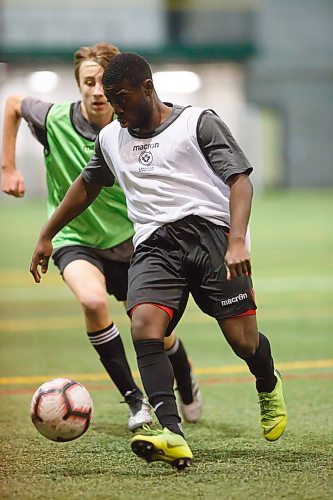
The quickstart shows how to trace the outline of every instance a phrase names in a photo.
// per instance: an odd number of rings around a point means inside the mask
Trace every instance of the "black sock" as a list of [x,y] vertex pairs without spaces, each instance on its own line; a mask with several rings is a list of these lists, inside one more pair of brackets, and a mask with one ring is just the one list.
[[173,432],[182,435],[181,420],[178,413],[173,388],[174,379],[172,366],[165,351],[163,342],[158,340],[141,340],[133,342],[136,351],[138,366],[145,391],[157,417],[162,427],[166,427]]
[[191,369],[186,352],[182,343],[180,339],[176,338],[174,345],[170,349],[166,350],[166,352],[172,365],[177,386],[179,392],[182,400],[185,405],[189,404],[193,402],[192,384],[191,375]]
[[256,387],[258,392],[272,392],[276,384],[277,379],[274,373],[274,364],[273,359],[271,354],[271,350],[269,341],[267,337],[261,333],[259,333],[259,344],[256,352],[253,357],[247,359],[243,358],[247,364],[251,372],[256,378]]
[[142,393],[134,382],[124,349],[123,343],[118,330],[112,322],[109,326],[101,330],[94,332],[87,332],[89,340],[97,352],[104,367],[112,380],[120,392],[124,396],[129,391],[135,390],[138,394],[142,395]]

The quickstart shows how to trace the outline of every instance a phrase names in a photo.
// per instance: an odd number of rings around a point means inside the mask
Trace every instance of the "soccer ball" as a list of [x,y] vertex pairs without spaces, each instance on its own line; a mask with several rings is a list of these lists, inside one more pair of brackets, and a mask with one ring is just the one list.
[[32,398],[31,405],[31,418],[34,425],[41,434],[52,441],[63,442],[70,441],[76,439],[85,433],[89,427],[93,413],[93,405],[91,397],[86,388],[79,383],[70,379],[58,378],[44,383],[37,389]]

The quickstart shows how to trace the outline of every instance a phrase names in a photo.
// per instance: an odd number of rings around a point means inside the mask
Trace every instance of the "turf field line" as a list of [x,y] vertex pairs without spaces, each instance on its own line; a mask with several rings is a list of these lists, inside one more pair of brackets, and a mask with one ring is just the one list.
[[[325,359],[321,360],[296,361],[276,363],[277,368],[283,370],[292,370],[332,368],[333,366],[333,359]],[[194,371],[196,375],[218,375],[244,373],[248,373],[248,367],[244,365],[228,365],[230,366],[218,367],[214,367],[196,368]],[[0,377],[0,385],[11,385],[41,383],[47,380],[65,375],[56,375],[28,376],[4,377]],[[66,379],[67,378],[83,381],[105,381],[109,380],[108,375],[103,373],[92,374],[86,373],[77,373],[75,374],[66,374]],[[139,374],[136,370],[133,374],[136,378],[139,378]]]
[[[0,332],[24,333],[33,332],[40,332],[48,334],[52,330],[75,328],[84,328],[83,319],[81,316],[65,316],[59,317],[59,315],[54,317],[42,317],[31,319],[22,318],[16,319],[0,320]],[[288,308],[282,308],[274,307],[274,309],[264,308],[261,310],[259,306],[258,313],[261,320],[278,320],[295,319],[296,311],[301,311],[302,319],[310,319],[319,317],[322,318],[333,319],[333,311],[331,305],[326,305],[304,308],[303,304],[297,308],[295,306]],[[181,322],[187,324],[216,324],[215,320],[205,315],[199,311],[191,311],[191,314],[185,314]],[[125,313],[119,314],[116,313],[112,315],[114,321],[121,326],[129,326],[129,321]]]
[[[200,378],[199,380],[200,386],[205,386],[223,384],[230,384],[253,383],[253,377],[247,376],[238,377],[230,376],[225,377],[213,378]],[[329,380],[333,379],[333,372],[325,373],[317,373],[287,374],[283,374],[283,380]],[[28,394],[32,394],[33,390],[31,387],[8,389],[0,389],[0,396],[7,396]],[[89,391],[117,391],[116,387],[112,384],[96,384],[88,382],[84,384]],[[81,384],[84,381],[80,380]]]
[[[266,292],[297,291],[302,291],[307,288],[318,291],[322,291],[333,290],[333,275],[321,275],[311,277],[311,285],[309,285],[309,275],[302,276],[291,276],[281,277],[259,278],[254,277],[254,281],[255,289]],[[6,288],[10,286],[17,287],[24,289],[29,293],[29,289],[36,287],[29,272],[28,271],[1,269],[0,278],[0,287]],[[43,277],[43,282],[37,286],[40,288],[45,287],[45,289],[57,290],[61,293],[64,288],[67,289],[64,285],[62,279],[58,273],[49,271],[47,276]]]

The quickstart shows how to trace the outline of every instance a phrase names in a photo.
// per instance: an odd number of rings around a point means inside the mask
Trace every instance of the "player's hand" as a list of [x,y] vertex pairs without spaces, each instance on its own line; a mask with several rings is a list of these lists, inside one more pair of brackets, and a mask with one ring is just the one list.
[[251,268],[250,255],[245,243],[243,240],[237,240],[233,242],[229,241],[229,245],[225,257],[225,263],[227,270],[227,280],[229,281],[235,277],[244,275],[249,276],[251,275]]
[[47,273],[49,260],[52,254],[53,248],[51,240],[45,240],[40,239],[37,244],[32,257],[30,268],[30,272],[33,276],[36,283],[40,283],[41,279],[41,275],[38,268],[39,266],[41,269],[41,273],[43,274]]
[[24,179],[21,173],[17,170],[8,170],[5,168],[3,168],[1,178],[1,190],[5,193],[12,196],[17,197],[23,197],[25,193],[25,186]]

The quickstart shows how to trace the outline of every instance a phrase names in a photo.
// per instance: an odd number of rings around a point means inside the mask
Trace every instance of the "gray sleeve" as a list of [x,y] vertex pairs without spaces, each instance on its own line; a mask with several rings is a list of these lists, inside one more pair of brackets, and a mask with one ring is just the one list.
[[214,172],[226,183],[232,175],[244,173],[248,175],[252,172],[253,168],[234,138],[226,125],[220,117],[210,110],[206,110],[201,116],[198,123],[198,127],[197,136],[200,148],[208,163]]
[[92,182],[99,185],[110,187],[115,183],[115,178],[108,165],[103,155],[99,142],[99,137],[97,136],[95,143],[95,152],[91,159],[85,168],[83,169],[82,174],[83,177],[86,182]]
[[53,104],[46,102],[40,100],[32,97],[27,97],[23,99],[21,106],[21,112],[23,117],[26,121],[33,135],[44,147],[44,148],[48,148],[47,136],[46,127],[46,118],[49,111]]

